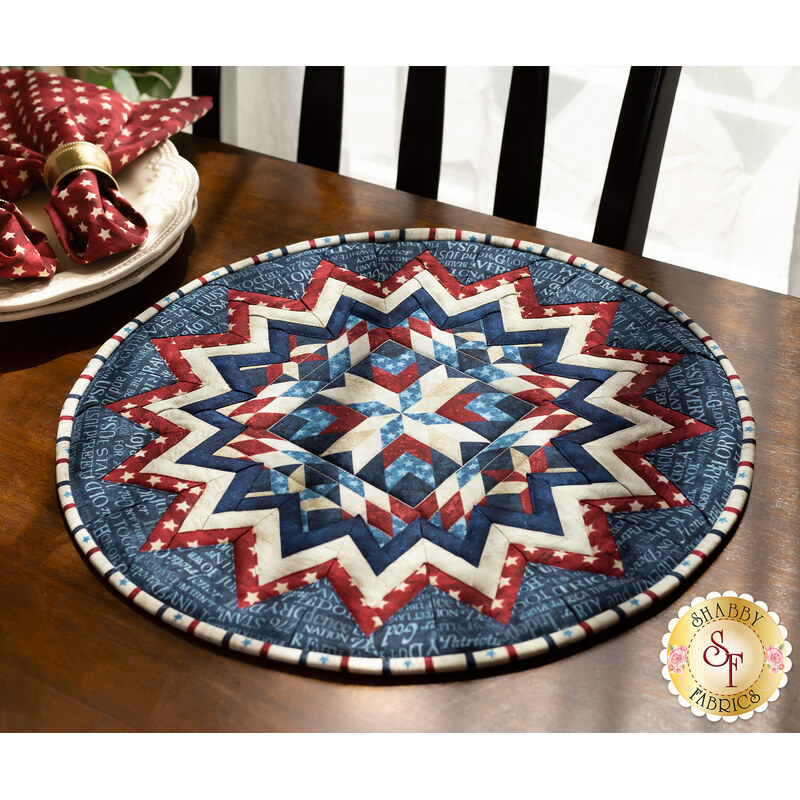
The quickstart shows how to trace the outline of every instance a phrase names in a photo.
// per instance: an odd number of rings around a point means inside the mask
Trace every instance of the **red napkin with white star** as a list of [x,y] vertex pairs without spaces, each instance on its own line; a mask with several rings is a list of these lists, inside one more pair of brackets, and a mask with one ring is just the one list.
[[13,203],[0,200],[0,277],[12,279],[49,278],[55,273],[57,266],[57,259],[48,242],[45,234],[31,225]]
[[[113,174],[128,163],[198,119],[211,108],[211,99],[206,97],[153,100],[133,104],[118,92],[99,86],[41,72],[8,69],[0,71],[0,195],[12,201],[43,181],[43,168],[48,155],[57,147],[68,142],[88,142],[102,148],[110,159]],[[68,174],[52,189],[50,201],[45,207],[60,243],[73,261],[84,264],[141,245],[147,238],[147,223],[105,176],[88,168]]]

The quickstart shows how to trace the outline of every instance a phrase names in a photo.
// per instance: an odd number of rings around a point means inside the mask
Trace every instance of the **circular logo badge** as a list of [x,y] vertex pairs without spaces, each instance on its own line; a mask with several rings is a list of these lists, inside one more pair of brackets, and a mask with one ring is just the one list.
[[763,602],[755,602],[752,596],[713,592],[704,597],[695,598],[691,605],[681,608],[678,617],[671,620],[668,633],[664,636],[661,660],[664,665],[662,673],[679,702],[698,716],[704,715],[713,722],[722,719],[731,722],[739,718],[747,719],[757,712],[766,710],[768,703],[778,698],[780,689],[785,686],[791,661],[788,657],[791,651],[786,632],[775,612],[771,612]]

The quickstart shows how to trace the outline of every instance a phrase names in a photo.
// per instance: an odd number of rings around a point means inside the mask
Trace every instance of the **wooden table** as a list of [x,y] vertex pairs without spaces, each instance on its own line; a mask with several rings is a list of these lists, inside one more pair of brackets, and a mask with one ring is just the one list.
[[[693,597],[714,590],[748,592],[778,611],[792,638],[800,636],[798,509],[800,505],[800,301],[787,297],[191,136],[176,136],[178,150],[196,166],[201,178],[198,215],[175,256],[142,283],[108,299],[75,311],[2,325],[0,397],[3,526],[0,538],[0,730],[64,731],[800,731],[800,675],[792,675],[781,699],[764,713],[732,726],[696,718],[668,693],[659,662],[662,637],[672,616]],[[648,286],[680,307],[714,335],[737,369],[750,396],[758,426],[759,443],[752,497],[736,534],[685,591],[590,646],[516,668],[423,680],[368,679],[279,666],[222,650],[182,634],[125,602],[83,561],[67,533],[54,491],[55,430],[61,404],[94,352],[115,331],[156,300],[195,277],[250,254],[321,235],[376,229],[421,226],[465,228],[540,242],[590,258]]]

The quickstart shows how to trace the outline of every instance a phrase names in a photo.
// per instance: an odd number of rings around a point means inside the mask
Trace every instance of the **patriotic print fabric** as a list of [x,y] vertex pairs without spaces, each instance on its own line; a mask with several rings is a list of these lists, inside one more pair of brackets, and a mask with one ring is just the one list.
[[639,611],[679,585],[730,532],[745,503],[752,473],[753,425],[744,389],[716,343],[685,315],[645,289],[587,262],[534,245],[453,231],[387,232],[317,240],[224,268],[171,295],[118,333],[94,359],[66,403],[59,438],[59,486],[68,522],[91,561],[120,592],[178,627],[235,649],[315,666],[371,672],[457,669],[535,655],[590,635]]
[[[210,97],[179,98],[132,103],[119,93],[100,86],[41,72],[6,69],[0,71],[0,196],[8,200],[14,200],[42,182],[43,168],[48,155],[59,146],[67,142],[84,141],[100,146],[110,158],[113,173],[199,118],[211,108]],[[52,190],[50,201],[45,207],[59,241],[71,260],[84,264],[140,245],[147,239],[147,222],[110,183],[89,169],[68,176]],[[23,274],[11,270],[0,274],[13,279],[50,277],[55,271],[56,262],[41,265],[32,252],[31,257],[14,266],[26,268]],[[30,250],[36,248],[32,242],[18,235],[13,246]]]
[[46,278],[54,274],[57,267],[57,257],[50,246],[44,233],[34,227],[29,222],[14,204],[0,199],[0,277],[13,280],[26,277]]

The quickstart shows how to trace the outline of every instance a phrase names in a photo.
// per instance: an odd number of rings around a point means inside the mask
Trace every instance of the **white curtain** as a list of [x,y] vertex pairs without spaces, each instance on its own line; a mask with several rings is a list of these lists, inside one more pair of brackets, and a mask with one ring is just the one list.
[[[800,295],[800,216],[797,209],[800,184],[800,67],[683,67],[644,250],[646,256],[780,292]],[[552,67],[550,80],[544,161],[538,227],[590,241],[629,68],[625,67]],[[491,214],[511,67],[450,67],[447,75],[444,146],[439,200]],[[341,170],[344,175],[394,187],[407,67],[348,67],[346,71]],[[228,142],[287,159],[295,159],[303,78],[303,67],[224,67],[223,71],[222,138]]]

